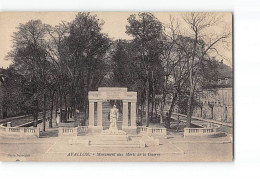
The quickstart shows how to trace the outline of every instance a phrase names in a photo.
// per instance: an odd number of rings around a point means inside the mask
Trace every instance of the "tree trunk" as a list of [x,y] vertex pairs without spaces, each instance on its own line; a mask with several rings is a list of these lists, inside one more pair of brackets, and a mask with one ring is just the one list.
[[59,101],[58,94],[59,93],[56,93],[56,97],[55,110],[55,120],[57,124],[56,118],[57,120],[58,110],[58,103],[59,105],[58,101],[59,103],[58,99]]
[[215,106],[211,107],[211,118],[214,119],[214,107]]
[[172,99],[171,105],[169,110],[168,115],[167,117],[169,121],[167,121],[166,128],[170,128],[170,121],[174,107],[177,95],[177,93],[174,93],[174,95]]
[[163,115],[164,109],[164,102],[162,101],[160,108],[160,121],[161,125],[163,122],[163,118],[164,114]]
[[53,91],[51,98],[51,110],[49,124],[49,128],[52,128],[53,112],[54,106],[54,99],[55,91]]
[[188,98],[188,102],[187,106],[188,104],[187,109],[187,120],[186,127],[189,128],[191,127],[191,123],[192,109],[191,111],[192,105],[191,107],[192,103],[192,98],[191,93]]
[[155,116],[157,122],[157,108],[158,106],[156,102],[154,102],[155,110]]
[[82,125],[88,125],[86,124],[89,116],[88,117],[89,113],[88,115],[89,110],[88,112],[89,108],[89,104],[88,95],[88,89],[87,92],[85,95],[84,110],[84,114],[82,122],[81,126]]
[[152,72],[152,103],[151,116],[151,120],[153,120],[154,116],[154,111],[155,103],[154,105],[155,101],[155,86],[154,82],[155,84],[154,80],[153,71]]
[[38,123],[38,100],[37,98],[34,102],[34,104],[36,107],[36,109],[34,111],[34,127],[37,127]]
[[177,95],[177,103],[178,101],[177,106],[178,104],[177,113],[177,133],[179,131],[180,117],[179,115],[180,111],[179,112],[180,106],[180,97],[181,96]]
[[164,91],[162,100],[160,108],[160,123],[162,124],[163,123],[164,113],[164,109],[166,98],[165,100],[166,96],[166,95],[165,91]]
[[149,79],[147,79],[146,84],[146,108],[145,115],[146,123],[146,127],[149,127],[149,121],[150,123],[149,118]]
[[[189,93],[187,105],[187,118],[186,127],[189,128],[191,127],[191,123],[192,109],[192,101],[193,93],[194,85],[192,76],[193,74],[193,63],[191,64],[191,69],[189,71]],[[195,62],[194,61],[195,56],[193,53],[193,57],[192,62]],[[188,70],[190,67],[189,61],[188,60]],[[194,50],[196,46],[197,45],[195,45]]]
[[67,103],[66,96],[68,95],[64,95],[64,103],[65,111],[64,118],[64,122],[67,122],[67,113],[68,115],[67,111],[68,113],[67,108]]
[[33,116],[33,122],[34,120],[33,126],[36,127],[37,127],[36,115],[36,111],[35,110],[32,114]]
[[154,116],[153,112],[154,114],[154,102],[152,100],[151,113],[151,120],[153,121]]
[[59,102],[60,106],[60,121],[63,122],[63,118],[62,109],[63,106],[62,101],[62,94],[60,90],[59,94],[60,100],[60,104]]
[[144,106],[142,102],[141,104],[141,111],[140,118],[141,116],[140,122],[142,126],[143,123],[143,118]]
[[44,94],[44,98],[43,111],[43,131],[47,130],[46,129],[46,108],[47,104],[46,106],[47,99],[47,96],[45,92]]
[[[37,104],[36,114],[34,115],[36,115],[35,119],[36,123],[35,127],[39,126],[38,125],[38,121],[39,113],[38,105]],[[38,104],[38,101],[37,102]]]

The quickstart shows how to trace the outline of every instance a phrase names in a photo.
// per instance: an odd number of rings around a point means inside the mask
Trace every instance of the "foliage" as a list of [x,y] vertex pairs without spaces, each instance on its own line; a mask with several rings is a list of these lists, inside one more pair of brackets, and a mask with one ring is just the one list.
[[[62,22],[56,26],[44,24],[39,20],[31,20],[24,24],[20,24],[13,36],[13,48],[9,55],[13,62],[12,68],[7,71],[6,96],[4,106],[10,110],[16,110],[22,113],[32,113],[37,121],[39,111],[54,110],[61,107],[67,112],[68,107],[72,107],[74,114],[77,108],[85,113],[83,125],[88,116],[88,91],[95,90],[101,86],[111,86],[126,87],[132,91],[137,91],[138,97],[137,107],[142,117],[145,111],[146,126],[149,126],[149,119],[159,112],[162,123],[165,109],[170,117],[177,104],[181,112],[188,114],[187,126],[191,125],[189,121],[194,107],[201,104],[195,99],[202,89],[210,85],[212,81],[216,81],[219,74],[217,69],[218,63],[212,56],[212,51],[217,52],[220,44],[226,42],[230,35],[229,33],[215,34],[207,34],[212,31],[212,27],[216,26],[219,19],[211,14],[201,13],[187,13],[183,18],[183,23],[174,25],[172,21],[168,27],[157,19],[153,14],[148,12],[130,15],[126,29],[126,34],[132,36],[133,40],[118,40],[112,41],[102,30],[104,22],[89,13],[78,13],[72,22]],[[170,28],[170,34],[166,29]],[[168,109],[166,107],[169,102]]]

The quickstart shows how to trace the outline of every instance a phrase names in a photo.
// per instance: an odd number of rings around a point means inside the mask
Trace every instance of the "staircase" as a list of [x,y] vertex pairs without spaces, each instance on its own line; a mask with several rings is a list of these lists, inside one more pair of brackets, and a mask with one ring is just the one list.
[[58,128],[52,128],[45,131],[41,131],[40,133],[40,136],[38,137],[42,138],[57,137],[58,137]]
[[95,147],[113,147],[120,148],[118,147],[127,148],[136,148],[145,147],[145,143],[142,141],[133,141],[126,133],[121,131],[120,133],[118,130],[118,133],[108,133],[104,132],[95,138],[89,141],[89,145]]

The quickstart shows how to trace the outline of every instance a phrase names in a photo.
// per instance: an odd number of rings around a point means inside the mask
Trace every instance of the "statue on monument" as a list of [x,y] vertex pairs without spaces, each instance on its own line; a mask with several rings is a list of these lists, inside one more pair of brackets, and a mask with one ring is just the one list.
[[117,127],[117,121],[119,117],[119,111],[116,106],[117,105],[113,105],[113,107],[110,111],[110,126],[109,130],[118,130]]
[[113,105],[113,107],[110,111],[110,126],[108,130],[103,130],[102,133],[104,135],[126,135],[126,133],[124,131],[120,130],[118,130],[117,123],[117,122],[119,118],[119,111],[116,105]]

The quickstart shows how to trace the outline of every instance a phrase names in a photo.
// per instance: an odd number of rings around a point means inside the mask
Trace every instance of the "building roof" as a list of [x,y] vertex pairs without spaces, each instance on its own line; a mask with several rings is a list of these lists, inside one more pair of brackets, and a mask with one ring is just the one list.
[[216,78],[212,79],[208,82],[205,83],[203,88],[206,89],[226,88],[228,88],[232,87],[233,83],[233,73],[232,68],[225,64],[224,64],[222,60],[221,62],[217,62],[217,68],[216,72],[217,72]]
[[221,61],[220,63],[219,61],[218,70],[217,68],[218,74],[218,78],[232,78],[233,74],[232,76],[233,71],[232,71],[231,67],[230,67],[227,65],[223,63],[223,61]]

